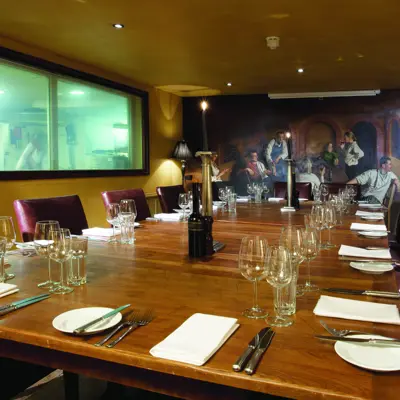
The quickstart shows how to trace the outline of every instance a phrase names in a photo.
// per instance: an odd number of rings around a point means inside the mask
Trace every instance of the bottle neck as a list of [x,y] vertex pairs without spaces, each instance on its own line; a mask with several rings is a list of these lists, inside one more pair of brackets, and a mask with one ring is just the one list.
[[193,195],[193,213],[198,214],[200,213],[200,195],[199,184],[197,183],[193,183],[192,189]]

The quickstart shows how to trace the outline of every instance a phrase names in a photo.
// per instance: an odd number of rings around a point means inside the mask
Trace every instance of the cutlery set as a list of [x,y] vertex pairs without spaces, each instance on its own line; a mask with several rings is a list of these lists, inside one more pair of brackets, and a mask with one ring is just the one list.
[[264,328],[253,337],[249,343],[247,348],[244,352],[233,365],[232,367],[235,372],[240,372],[244,369],[247,375],[252,375],[255,371],[259,362],[271,343],[274,336],[275,332],[269,328]]
[[21,300],[17,301],[1,306],[0,307],[0,316],[5,315],[9,313],[29,305],[46,299],[50,297],[50,295],[48,294],[44,294],[40,295],[31,297]]
[[391,298],[396,299],[400,299],[400,293],[394,292],[379,291],[367,290],[343,289],[345,288],[323,288],[320,290],[327,292],[343,294],[362,295],[372,296],[377,297]]

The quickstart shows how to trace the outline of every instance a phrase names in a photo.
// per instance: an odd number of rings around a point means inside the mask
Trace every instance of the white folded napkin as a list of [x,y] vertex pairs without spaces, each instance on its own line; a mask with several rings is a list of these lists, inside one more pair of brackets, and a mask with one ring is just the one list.
[[392,324],[400,325],[400,318],[398,309],[396,305],[376,303],[364,301],[353,300],[322,295],[313,311],[315,315],[321,316],[372,322]]
[[284,200],[284,198],[282,198],[270,197],[268,200],[268,202],[278,202]]
[[212,315],[196,313],[190,317],[178,328],[166,338],[151,349],[149,353],[156,357],[177,361],[200,366],[207,362],[210,357],[217,351],[239,326],[237,319]]
[[157,214],[154,214],[154,218],[163,221],[180,221],[181,217],[182,217],[182,213],[161,213]]
[[[95,227],[93,228],[83,229],[82,232],[83,236],[100,237],[106,238],[110,238],[113,234],[113,229],[111,228],[103,228]],[[116,235],[120,235],[121,231],[119,229],[115,229],[115,233]]]
[[359,216],[369,216],[384,217],[384,213],[380,212],[372,212],[357,210],[356,214],[354,215]]
[[14,293],[18,292],[19,290],[15,284],[0,283],[0,298],[3,297],[7,296]]
[[359,257],[364,258],[391,259],[391,255],[389,249],[377,250],[369,250],[361,248],[350,246],[345,245],[341,245],[338,254],[341,256]]
[[236,202],[239,203],[247,203],[249,200],[247,196],[239,196],[241,197],[237,197]]
[[387,227],[384,225],[378,225],[362,223],[352,223],[350,229],[353,230],[359,231],[363,230],[368,231],[377,231],[381,232],[383,231],[387,231]]

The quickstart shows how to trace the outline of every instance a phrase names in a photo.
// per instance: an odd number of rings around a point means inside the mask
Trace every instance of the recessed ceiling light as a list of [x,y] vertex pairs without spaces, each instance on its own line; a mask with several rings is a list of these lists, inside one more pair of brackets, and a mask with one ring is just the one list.
[[232,83],[231,82],[227,82],[226,85],[230,87],[231,85],[232,87]]
[[301,74],[302,72],[303,74],[304,70],[303,68],[299,68],[298,67],[297,72]]
[[124,25],[119,23],[115,23],[117,24],[113,24],[113,27],[116,29],[120,29],[124,28]]
[[6,92],[4,90],[0,90],[0,94],[4,94]]
[[83,95],[84,93],[83,91],[79,90],[75,90],[68,92],[72,95]]

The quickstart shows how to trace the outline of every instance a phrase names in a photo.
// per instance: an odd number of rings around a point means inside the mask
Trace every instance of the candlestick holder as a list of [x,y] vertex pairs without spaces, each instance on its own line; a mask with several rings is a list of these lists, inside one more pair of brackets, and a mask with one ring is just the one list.
[[287,159],[285,160],[288,164],[287,175],[287,205],[280,210],[283,212],[292,212],[296,211],[292,202],[293,185],[294,185],[292,173],[293,171],[293,160],[291,159]]
[[200,151],[196,153],[196,157],[200,157],[202,161],[202,215],[204,219],[205,233],[205,255],[212,255],[214,251],[213,248],[212,225],[213,223],[213,207],[212,188],[211,165],[211,159],[214,153],[209,151]]

